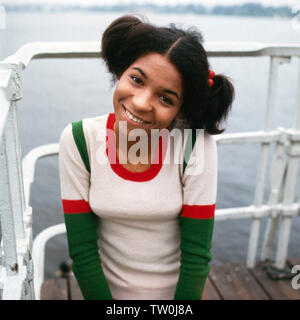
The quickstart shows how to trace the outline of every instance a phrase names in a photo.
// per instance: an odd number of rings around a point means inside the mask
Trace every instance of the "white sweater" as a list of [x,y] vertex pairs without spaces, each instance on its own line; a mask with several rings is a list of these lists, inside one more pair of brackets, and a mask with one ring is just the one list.
[[[173,299],[180,268],[180,235],[178,218],[184,206],[191,208],[198,206],[214,206],[216,201],[217,181],[217,160],[216,143],[212,135],[204,135],[204,169],[201,173],[194,175],[189,175],[186,168],[186,173],[182,177],[182,164],[183,154],[183,144],[177,142],[173,149],[176,163],[152,165],[146,172],[130,172],[119,164],[102,163],[106,144],[106,128],[112,129],[116,117],[112,114],[83,119],[83,127],[89,158],[91,174],[87,171],[82,161],[73,137],[71,124],[67,125],[61,134],[59,146],[60,150],[59,159],[61,187],[61,196],[63,200],[83,200],[100,219],[98,233],[99,237],[98,244],[103,270],[114,299]],[[168,141],[163,150],[165,151],[164,160],[169,159],[171,146]],[[196,149],[194,148],[192,158]]]

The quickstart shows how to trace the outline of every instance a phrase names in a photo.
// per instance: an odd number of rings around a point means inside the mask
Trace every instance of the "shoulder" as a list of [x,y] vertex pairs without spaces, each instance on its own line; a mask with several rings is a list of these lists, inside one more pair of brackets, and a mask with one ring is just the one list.
[[109,114],[99,116],[90,118],[84,118],[82,121],[83,129],[86,140],[88,144],[94,144],[96,140],[97,141],[101,140],[105,141],[106,133],[106,129],[107,121]]
[[210,157],[216,157],[217,155],[217,143],[215,137],[212,135],[205,133],[203,138],[204,140],[204,148],[205,148],[204,152],[206,151]]
[[215,137],[212,135],[205,133],[203,137],[204,142],[204,146],[203,150],[204,154],[204,170],[207,169],[216,169],[217,167],[217,145]]
[[192,156],[197,157],[201,156],[205,158],[207,160],[212,160],[216,158],[217,156],[217,145],[216,140],[214,136],[205,132],[203,131],[205,130],[197,130],[197,136],[194,146],[193,144]]
[[104,114],[106,115],[102,115],[95,117],[86,118],[82,119],[83,126],[85,131],[88,132],[92,130],[96,130],[100,128],[106,128],[107,119],[109,115],[110,114]]
[[[217,147],[216,140],[213,135],[207,134],[202,130],[197,131],[197,138],[193,147],[191,155],[188,161],[187,167],[185,171],[185,175],[197,175],[197,176],[205,174],[208,172],[215,172],[217,169]],[[187,149],[189,145],[185,145],[185,149]]]
[[59,145],[62,146],[72,145],[74,141],[73,130],[73,124],[77,123],[82,122],[82,126],[85,138],[87,142],[93,137],[97,137],[101,131],[102,134],[104,132],[102,131],[106,129],[106,123],[108,115],[109,114],[107,114],[95,117],[86,118],[68,123],[61,132],[59,140]]
[[70,122],[69,124],[65,126],[60,135],[59,142],[59,146],[67,146],[73,139],[72,129],[72,125]]

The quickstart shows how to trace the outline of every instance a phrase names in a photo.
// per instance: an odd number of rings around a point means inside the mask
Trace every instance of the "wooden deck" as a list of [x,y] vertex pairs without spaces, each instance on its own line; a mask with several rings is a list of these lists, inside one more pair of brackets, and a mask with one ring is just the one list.
[[[232,264],[228,265],[212,266],[207,280],[203,295],[203,300],[300,300],[300,288],[297,290],[292,288],[291,280],[273,280],[269,278],[263,269],[266,264],[258,264],[254,269],[248,269],[242,264]],[[41,300],[83,300],[82,296],[76,280],[72,274],[66,278],[56,278],[44,281],[41,290]],[[289,262],[292,265],[300,265],[300,258],[295,259],[290,259]]]

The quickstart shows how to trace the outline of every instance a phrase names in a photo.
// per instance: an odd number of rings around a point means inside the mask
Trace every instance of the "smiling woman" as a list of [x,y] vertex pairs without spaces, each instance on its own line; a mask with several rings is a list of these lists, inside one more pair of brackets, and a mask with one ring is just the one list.
[[[201,299],[209,267],[217,187],[217,150],[213,134],[221,133],[220,123],[227,118],[235,91],[227,77],[217,74],[210,70],[205,50],[202,45],[202,35],[194,29],[184,30],[174,27],[157,27],[134,16],[124,16],[112,22],[104,32],[102,40],[102,56],[117,83],[112,101],[114,113],[69,123],[61,134],[59,156],[61,191],[70,255],[73,261],[73,270],[85,299]],[[145,139],[140,138],[139,147],[148,149],[146,164],[131,162],[130,153],[134,150],[138,153],[133,136],[133,132],[144,133]],[[157,144],[152,144],[152,131],[172,133],[174,128],[183,138],[186,128],[191,130],[191,139],[174,139],[172,149],[170,142],[161,135]],[[192,170],[196,159],[203,159],[203,171]],[[172,151],[175,162],[169,164],[166,160]],[[105,150],[104,155],[106,162],[100,161],[99,150]],[[121,163],[124,153],[129,162]],[[203,134],[194,134],[196,129],[201,129]],[[188,148],[188,141],[192,141],[193,148]],[[116,162],[112,161],[111,153],[115,155]],[[153,163],[152,153],[157,161]],[[125,148],[120,147],[125,140]]]

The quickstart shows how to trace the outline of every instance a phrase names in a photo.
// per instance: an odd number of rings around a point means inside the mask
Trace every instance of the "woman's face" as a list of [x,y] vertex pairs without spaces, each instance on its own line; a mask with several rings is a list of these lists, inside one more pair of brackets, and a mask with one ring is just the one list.
[[[183,86],[181,76],[175,66],[168,61],[165,57],[157,53],[149,53],[139,58],[124,71],[118,82],[114,93],[113,100],[115,115],[116,120],[114,130],[117,135],[120,121],[127,121],[127,135],[130,130],[138,128],[146,130],[148,134],[153,129],[158,129],[167,128],[179,113],[181,108],[183,97]],[[133,115],[136,119],[131,119]]]

